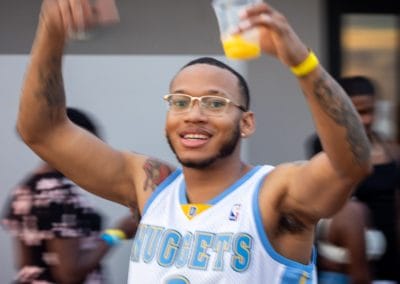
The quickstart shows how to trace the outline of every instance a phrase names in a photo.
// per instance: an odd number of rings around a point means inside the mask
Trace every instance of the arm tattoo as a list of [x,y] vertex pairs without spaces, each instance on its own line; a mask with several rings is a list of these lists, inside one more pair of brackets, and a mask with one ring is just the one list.
[[350,149],[357,164],[360,164],[369,159],[369,144],[362,126],[352,107],[352,104],[349,98],[344,96],[346,94],[340,95],[341,91],[339,85],[328,77],[326,73],[323,73],[321,78],[317,79],[314,83],[314,94],[327,115],[333,119],[337,124],[345,127],[347,131],[346,136]]
[[150,190],[154,191],[157,186],[167,177],[170,175],[171,171],[170,167],[169,167],[165,164],[159,162],[159,161],[152,159],[148,159],[144,164],[143,168],[146,174],[146,178],[143,189],[145,191]]
[[50,61],[49,66],[45,66],[46,70],[42,68],[39,69],[39,78],[42,89],[36,95],[45,99],[49,107],[59,107],[65,105],[65,94],[63,81],[61,67],[61,59],[54,57]]

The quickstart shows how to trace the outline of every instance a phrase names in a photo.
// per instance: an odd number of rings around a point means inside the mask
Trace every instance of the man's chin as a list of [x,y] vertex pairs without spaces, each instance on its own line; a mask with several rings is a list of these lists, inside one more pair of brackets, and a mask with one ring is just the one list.
[[216,157],[211,157],[213,158],[205,159],[182,159],[178,158],[179,161],[184,167],[196,169],[203,169],[207,168],[213,164],[216,160]]

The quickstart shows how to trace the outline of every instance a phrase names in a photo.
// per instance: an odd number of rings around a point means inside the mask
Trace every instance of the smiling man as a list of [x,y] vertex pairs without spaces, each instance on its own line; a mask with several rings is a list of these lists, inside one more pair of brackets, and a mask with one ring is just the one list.
[[358,117],[345,93],[323,68],[315,56],[298,37],[283,15],[265,3],[259,3],[246,10],[237,32],[255,27],[259,28],[261,49],[279,60],[295,74],[308,104],[325,151],[304,163],[288,163],[276,166],[247,164],[240,157],[241,140],[252,135],[255,130],[255,118],[249,107],[250,103],[248,87],[242,76],[228,66],[212,58],[200,58],[185,65],[173,78],[169,92],[164,98],[169,107],[165,129],[167,139],[180,164],[177,168],[154,158],[135,153],[118,151],[71,123],[65,115],[65,98],[61,69],[63,52],[68,33],[97,24],[88,0],[46,0],[43,4],[37,33],[21,97],[18,128],[23,139],[35,152],[81,186],[95,194],[140,211],[142,218],[132,248],[130,262],[129,283],[315,283],[315,253],[313,249],[314,228],[317,221],[335,213],[347,199],[353,187],[370,172],[369,144]]

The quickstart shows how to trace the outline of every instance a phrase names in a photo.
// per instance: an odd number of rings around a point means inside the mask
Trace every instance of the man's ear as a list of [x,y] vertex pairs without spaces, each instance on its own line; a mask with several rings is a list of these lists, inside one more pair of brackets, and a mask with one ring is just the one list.
[[248,112],[244,112],[240,121],[240,134],[242,138],[246,138],[250,136],[254,133],[256,127],[255,124],[255,117],[253,112],[249,111]]

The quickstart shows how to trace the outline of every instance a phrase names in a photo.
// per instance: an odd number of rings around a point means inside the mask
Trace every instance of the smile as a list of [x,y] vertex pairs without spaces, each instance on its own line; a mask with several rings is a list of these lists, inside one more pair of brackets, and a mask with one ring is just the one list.
[[205,140],[209,138],[209,137],[203,134],[186,134],[181,138],[188,139],[201,140]]

